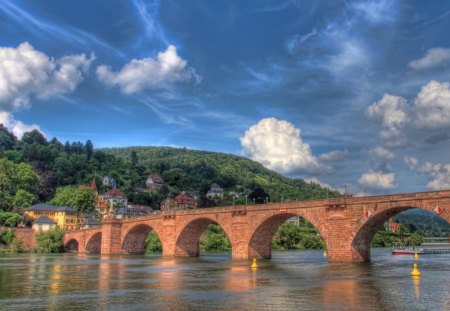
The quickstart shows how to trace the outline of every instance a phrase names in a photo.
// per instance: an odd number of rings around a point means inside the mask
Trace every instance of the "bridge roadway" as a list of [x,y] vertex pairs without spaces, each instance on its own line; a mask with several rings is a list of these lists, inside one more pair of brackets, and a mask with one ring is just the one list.
[[450,223],[450,190],[439,191],[360,197],[350,197],[309,201],[275,203],[260,205],[246,205],[199,209],[170,211],[155,215],[117,220],[113,219],[105,220],[99,228],[67,231],[63,239],[66,250],[84,253],[118,254],[123,253],[134,254],[143,253],[145,239],[150,231],[154,230],[161,240],[164,256],[199,256],[199,238],[210,223],[221,225],[232,244],[232,259],[271,258],[271,240],[279,226],[288,219],[297,215],[312,223],[324,238],[328,252],[329,262],[354,262],[370,260],[370,244],[374,235],[388,219],[403,211],[413,208],[420,208],[437,214]]

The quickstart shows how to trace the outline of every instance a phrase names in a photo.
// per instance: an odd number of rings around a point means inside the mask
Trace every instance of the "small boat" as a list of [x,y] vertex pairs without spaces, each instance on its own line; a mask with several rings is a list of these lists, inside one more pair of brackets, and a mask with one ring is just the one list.
[[407,248],[399,248],[393,247],[392,250],[392,254],[395,255],[413,255],[417,253],[418,254],[424,254],[426,253],[424,249],[422,248],[417,248],[413,247]]

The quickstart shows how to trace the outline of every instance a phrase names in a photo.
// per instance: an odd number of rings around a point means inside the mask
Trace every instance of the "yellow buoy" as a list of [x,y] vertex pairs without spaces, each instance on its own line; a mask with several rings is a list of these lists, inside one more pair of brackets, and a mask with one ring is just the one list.
[[415,260],[418,260],[419,258],[418,252],[415,252],[414,257]]
[[251,268],[258,268],[257,262],[256,258],[253,258],[253,262],[252,263]]
[[413,269],[411,273],[411,276],[417,277],[421,275],[421,274],[418,268],[417,267],[417,263],[414,263],[413,265]]
[[325,249],[323,252],[323,257],[327,257],[327,252]]

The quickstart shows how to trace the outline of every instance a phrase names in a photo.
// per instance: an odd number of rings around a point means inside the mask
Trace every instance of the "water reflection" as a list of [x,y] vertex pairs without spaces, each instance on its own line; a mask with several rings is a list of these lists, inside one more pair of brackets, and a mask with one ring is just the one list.
[[414,288],[416,301],[418,302],[420,299],[420,277],[418,276],[412,276],[412,281]]
[[289,310],[297,309],[306,310],[446,310],[450,296],[450,255],[421,259],[421,278],[410,277],[411,258],[395,258],[386,251],[373,251],[374,263],[362,264],[329,264],[323,260],[321,251],[287,252],[275,253],[273,260],[262,260],[258,262],[259,268],[255,270],[250,268],[251,261],[234,262],[230,260],[228,254],[221,256],[203,256],[199,258],[175,258],[171,259],[153,256],[111,256],[67,254],[57,255],[27,254],[0,258],[0,310],[81,310],[85,309],[110,310]]
[[246,263],[239,262],[231,265],[229,272],[225,274],[224,280],[225,278],[225,284],[224,289],[233,292],[245,292],[250,290],[256,287],[257,279],[257,269],[252,269],[247,265],[243,265]]

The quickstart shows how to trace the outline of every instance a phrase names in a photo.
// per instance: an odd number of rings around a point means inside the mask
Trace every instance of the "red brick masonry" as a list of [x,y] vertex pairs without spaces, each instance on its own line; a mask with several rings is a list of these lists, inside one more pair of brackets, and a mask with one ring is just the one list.
[[232,245],[232,259],[271,258],[271,240],[278,227],[290,217],[298,215],[309,221],[317,228],[327,244],[329,262],[353,262],[370,260],[370,243],[374,235],[382,226],[385,221],[402,211],[413,208],[419,208],[436,213],[441,212],[440,216],[450,223],[450,190],[440,191],[365,197],[357,197],[319,200],[315,201],[289,202],[247,206],[234,206],[204,209],[169,211],[156,215],[116,220],[105,221],[100,228],[83,230],[70,231],[65,234],[64,241],[66,248],[80,253],[91,252],[100,252],[104,254],[133,253],[144,253],[144,239],[152,229],[156,232],[162,243],[164,256],[197,256],[199,252],[199,238],[207,226],[212,223],[219,224],[225,231]]

